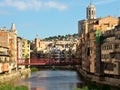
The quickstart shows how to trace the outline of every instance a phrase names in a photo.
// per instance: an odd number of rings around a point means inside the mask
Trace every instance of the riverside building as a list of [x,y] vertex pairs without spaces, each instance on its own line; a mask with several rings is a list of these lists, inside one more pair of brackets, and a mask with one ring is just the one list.
[[88,6],[86,10],[87,14],[86,15],[86,19],[78,21],[78,34],[80,38],[79,45],[79,54],[81,54],[79,58],[80,58],[81,65],[82,69],[89,73],[100,73],[100,69],[102,64],[100,64],[101,60],[98,56],[101,56],[96,54],[101,51],[100,50],[100,49],[98,50],[96,39],[95,31],[99,31],[103,33],[107,31],[116,28],[114,27],[118,25],[118,18],[112,17],[113,16],[109,16],[102,18],[96,18],[96,9],[95,7],[91,2],[89,6]]
[[0,57],[1,71],[0,70],[1,73],[7,71],[11,72],[12,69],[16,69],[17,67],[17,57],[16,56],[17,52],[16,48],[16,44],[17,30],[16,31],[15,26],[13,23],[10,30],[6,30],[6,27],[3,28],[5,29],[0,29]]
[[[119,76],[120,74],[120,23],[119,25],[115,27],[115,28],[104,32],[103,35],[103,40],[101,46],[101,60],[104,66],[102,67],[104,67],[103,71],[104,69],[104,74],[109,75],[111,75],[116,76],[120,78]],[[119,19],[120,21],[120,18]]]
[[[29,63],[30,61],[30,41],[27,40],[23,38],[19,37],[17,37],[17,59],[18,61],[16,62],[23,64],[25,63]],[[18,65],[18,68],[24,69],[25,67],[25,65]]]

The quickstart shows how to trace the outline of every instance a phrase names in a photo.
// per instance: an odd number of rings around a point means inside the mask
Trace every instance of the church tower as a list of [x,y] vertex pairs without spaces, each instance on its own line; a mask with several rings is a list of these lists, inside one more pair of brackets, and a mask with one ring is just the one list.
[[91,3],[91,0],[90,0],[90,4],[89,5],[86,9],[87,14],[86,17],[88,19],[96,19],[96,10],[95,6]]

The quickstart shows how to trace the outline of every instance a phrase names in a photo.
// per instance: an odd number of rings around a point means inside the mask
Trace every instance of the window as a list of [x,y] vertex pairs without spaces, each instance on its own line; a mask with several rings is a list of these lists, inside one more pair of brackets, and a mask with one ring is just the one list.
[[120,35],[118,35],[117,34],[116,39],[120,39]]
[[112,59],[115,58],[115,54],[110,54],[110,58]]
[[94,12],[92,9],[92,15],[94,15],[93,11]]
[[104,59],[104,54],[101,54],[101,59]]
[[107,59],[109,59],[109,54],[107,54]]
[[115,59],[120,60],[120,54],[116,54],[115,57]]
[[111,63],[104,63],[104,69],[106,70],[113,71],[114,69],[114,67],[115,65]]
[[90,9],[88,15],[91,15],[91,11]]
[[112,49],[112,45],[110,45],[110,49]]
[[102,46],[101,49],[104,50],[104,46]]
[[115,44],[115,49],[119,48],[119,44]]

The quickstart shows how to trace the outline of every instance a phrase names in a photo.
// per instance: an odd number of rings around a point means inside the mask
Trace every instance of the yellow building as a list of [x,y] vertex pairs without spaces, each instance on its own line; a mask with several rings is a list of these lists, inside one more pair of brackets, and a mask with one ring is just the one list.
[[[30,61],[30,41],[27,40],[23,38],[19,37],[17,37],[17,54],[18,64],[20,64],[29,63]],[[23,66],[19,65],[18,68],[20,68],[24,69],[25,67],[25,65],[21,65]]]
[[53,41],[44,41],[39,38],[35,38],[34,45],[34,46],[37,51],[42,51],[45,52],[43,51],[48,49],[48,45],[51,44],[53,44]]
[[25,43],[24,49],[25,47],[25,52],[24,57],[26,58],[30,58],[30,41],[26,40],[24,40],[24,45]]

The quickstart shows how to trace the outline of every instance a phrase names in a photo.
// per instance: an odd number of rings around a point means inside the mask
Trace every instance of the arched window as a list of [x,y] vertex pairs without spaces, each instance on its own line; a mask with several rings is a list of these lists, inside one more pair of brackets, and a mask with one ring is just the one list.
[[91,10],[90,9],[88,15],[92,14],[91,13]]
[[92,15],[94,15],[94,10],[92,10]]

